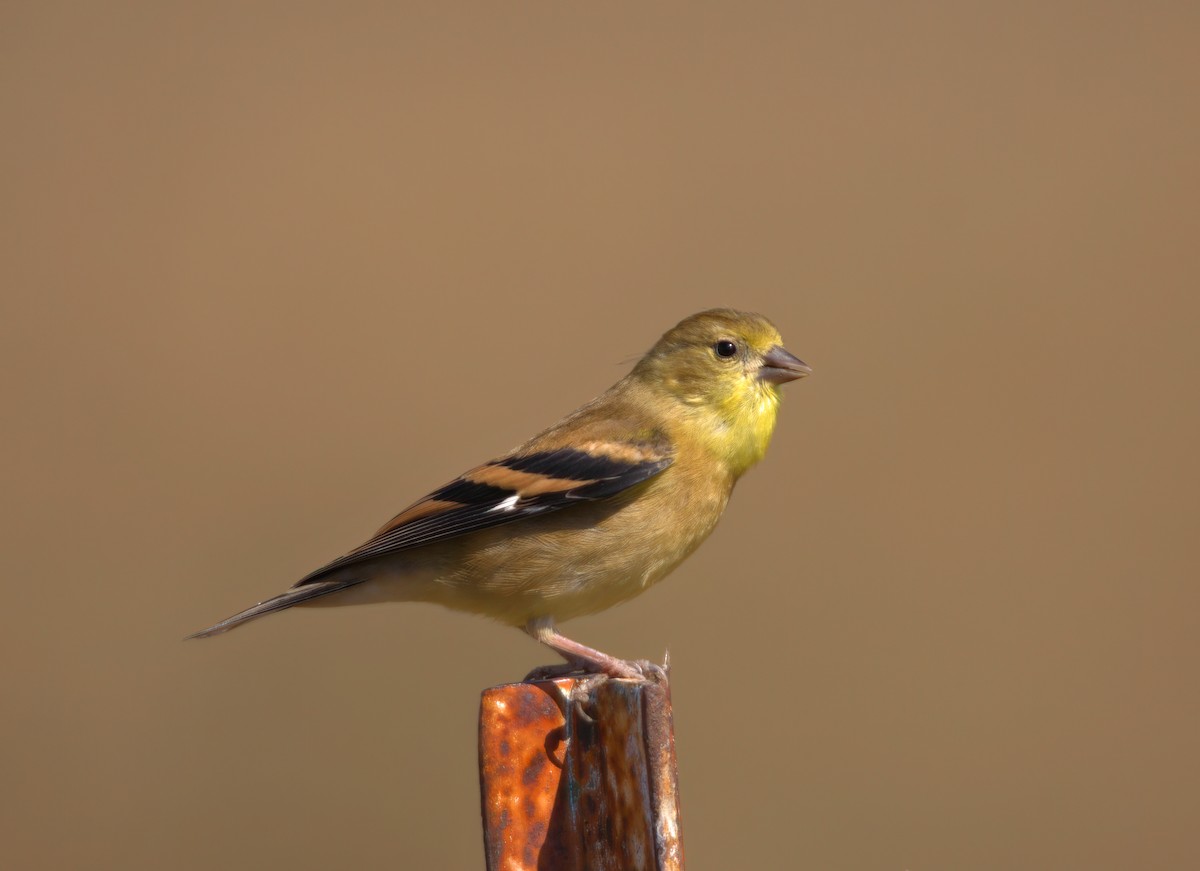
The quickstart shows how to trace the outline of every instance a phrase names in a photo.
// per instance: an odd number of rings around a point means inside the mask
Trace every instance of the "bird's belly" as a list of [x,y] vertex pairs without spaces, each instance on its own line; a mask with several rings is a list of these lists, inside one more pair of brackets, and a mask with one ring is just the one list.
[[521,625],[534,618],[549,616],[559,621],[600,611],[636,596],[669,573],[698,546],[714,528],[727,500],[727,492],[696,493],[685,503],[665,498],[644,498],[613,508],[583,506],[533,522],[523,521],[520,532],[502,527],[465,538],[455,558],[432,591],[432,599],[450,607],[485,614],[506,623]]

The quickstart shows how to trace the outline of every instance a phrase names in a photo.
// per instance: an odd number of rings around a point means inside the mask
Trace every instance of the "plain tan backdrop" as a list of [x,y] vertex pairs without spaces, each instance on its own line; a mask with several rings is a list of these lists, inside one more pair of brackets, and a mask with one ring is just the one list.
[[578,638],[627,657],[672,653],[685,843],[691,869],[1176,869],[1198,866],[1198,443],[1199,14],[1192,3],[484,4],[6,3],[0,13],[3,480],[0,852],[5,868],[481,868],[474,724],[479,691],[549,659],[514,630],[426,606],[294,611],[213,641],[180,643],[181,636],[269,595],[361,540],[396,510],[469,466],[500,453],[606,387],[667,327],[698,309],[724,304],[767,313],[816,375],[790,387],[768,459],[744,479],[715,537],[674,576],[637,601],[567,627]]

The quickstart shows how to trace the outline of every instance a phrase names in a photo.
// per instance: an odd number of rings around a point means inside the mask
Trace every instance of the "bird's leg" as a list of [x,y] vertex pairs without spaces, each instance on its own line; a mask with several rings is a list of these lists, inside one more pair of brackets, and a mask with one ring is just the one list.
[[619,659],[569,639],[557,632],[552,618],[544,617],[530,620],[524,628],[529,635],[562,655],[571,667],[567,673],[578,671],[600,674],[615,678],[640,680],[657,678],[662,669],[649,663],[633,662]]

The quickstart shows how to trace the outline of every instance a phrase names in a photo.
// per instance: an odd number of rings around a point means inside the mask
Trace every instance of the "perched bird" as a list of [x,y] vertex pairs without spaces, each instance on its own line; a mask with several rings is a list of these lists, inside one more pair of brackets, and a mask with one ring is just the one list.
[[763,457],[775,425],[781,384],[811,374],[808,366],[783,348],[778,330],[761,315],[716,308],[688,317],[663,335],[629,373],[606,392],[505,455],[474,468],[402,511],[359,547],[303,578],[290,589],[189,637],[212,636],[259,616],[303,603],[336,605],[383,601],[426,601],[481,614],[520,628],[563,656],[571,667],[616,677],[640,677],[645,669],[568,639],[557,631],[555,622],[599,611],[640,594],[690,555],[714,529],[740,476]]

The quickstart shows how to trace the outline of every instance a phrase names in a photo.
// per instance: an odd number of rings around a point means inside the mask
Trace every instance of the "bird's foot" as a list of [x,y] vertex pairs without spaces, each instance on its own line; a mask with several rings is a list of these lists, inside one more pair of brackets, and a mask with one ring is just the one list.
[[565,662],[559,664],[539,666],[530,671],[522,681],[527,683],[550,680],[565,677],[581,677],[593,672],[586,664],[571,662]]
[[661,666],[649,660],[640,660],[626,662],[637,671],[637,679],[652,683],[667,684],[669,677],[670,668],[669,653]]
[[668,651],[662,665],[646,660],[624,660],[606,656],[602,659],[593,660],[574,657],[569,657],[568,661],[560,664],[540,666],[529,672],[523,682],[533,682],[568,677],[600,676],[609,678],[666,683],[669,677],[670,659]]
[[592,725],[596,720],[585,708],[593,699],[595,690],[613,678],[655,683],[665,686],[669,679],[670,659],[668,651],[662,665],[646,660],[621,660],[610,657],[598,662],[575,659],[561,664],[537,667],[526,676],[525,682],[545,681],[565,677],[575,678],[569,690],[557,689],[563,701],[564,714],[573,710],[582,722]]
[[551,676],[559,677],[577,674],[602,674],[610,678],[640,681],[665,682],[669,668],[669,653],[661,667],[644,660],[633,661],[620,659],[565,637],[555,629],[553,619],[548,616],[529,620],[524,627],[526,632],[539,641],[554,650],[566,660],[567,668],[544,667],[531,672],[527,679],[545,679]]

